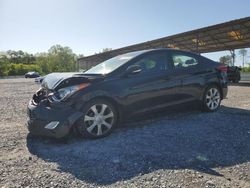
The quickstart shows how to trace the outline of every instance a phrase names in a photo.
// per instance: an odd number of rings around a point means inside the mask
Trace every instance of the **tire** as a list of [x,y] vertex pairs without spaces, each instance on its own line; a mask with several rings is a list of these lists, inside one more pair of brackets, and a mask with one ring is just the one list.
[[203,97],[202,106],[203,104],[203,110],[207,112],[212,112],[217,111],[220,106],[221,100],[222,96],[221,98],[221,93],[218,87],[214,85],[210,85],[212,86],[208,86],[205,91]]
[[93,139],[105,137],[111,133],[115,127],[117,123],[117,114],[118,116],[116,109],[113,104],[106,100],[100,99],[95,99],[85,104],[82,110],[83,114],[82,118],[76,123],[76,128],[79,134],[83,137],[93,138]]

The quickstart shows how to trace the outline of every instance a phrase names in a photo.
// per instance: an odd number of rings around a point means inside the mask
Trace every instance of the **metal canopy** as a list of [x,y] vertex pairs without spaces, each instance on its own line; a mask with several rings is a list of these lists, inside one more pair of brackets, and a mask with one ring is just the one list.
[[200,53],[205,53],[219,51],[227,50],[231,50],[250,47],[250,16],[245,18],[239,19],[215,25],[174,35],[150,41],[129,46],[98,54],[90,56],[85,57],[78,59],[79,66],[82,67],[89,68],[88,64],[92,66],[117,55],[133,51],[149,49],[160,48],[174,48],[193,52]]

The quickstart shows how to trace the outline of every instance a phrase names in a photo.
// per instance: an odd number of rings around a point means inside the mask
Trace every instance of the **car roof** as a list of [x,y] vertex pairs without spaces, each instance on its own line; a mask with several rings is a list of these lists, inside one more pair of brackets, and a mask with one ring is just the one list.
[[[174,52],[185,53],[201,58],[205,59],[209,61],[215,62],[217,61],[214,61],[197,53],[189,51],[182,50],[178,49],[170,48],[155,48],[157,49],[152,49],[144,50],[129,52],[131,53],[135,52],[139,52],[138,53],[137,57],[138,56],[151,52],[164,51]],[[128,53],[124,53],[126,54],[122,54],[120,55],[130,54]]]
[[196,55],[200,55],[198,54],[193,52],[176,49],[170,48],[157,48],[155,49],[142,50],[136,51],[132,51],[135,52],[142,52],[139,54],[143,54],[144,53],[156,51],[156,52],[159,51],[172,51],[179,52],[188,53]]

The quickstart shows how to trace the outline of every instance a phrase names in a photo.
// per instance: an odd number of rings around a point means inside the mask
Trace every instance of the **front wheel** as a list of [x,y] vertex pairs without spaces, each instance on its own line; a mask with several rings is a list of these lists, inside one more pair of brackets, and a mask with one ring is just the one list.
[[100,138],[106,136],[111,133],[115,126],[117,121],[117,113],[115,108],[114,105],[107,101],[98,99],[92,101],[87,104],[86,105],[83,110],[82,110],[84,114],[82,118],[77,122],[77,129],[79,133],[81,136],[85,136],[91,138]]
[[212,112],[218,110],[219,106],[220,108],[221,98],[221,94],[217,86],[209,86],[205,91],[203,98],[203,108],[205,111]]

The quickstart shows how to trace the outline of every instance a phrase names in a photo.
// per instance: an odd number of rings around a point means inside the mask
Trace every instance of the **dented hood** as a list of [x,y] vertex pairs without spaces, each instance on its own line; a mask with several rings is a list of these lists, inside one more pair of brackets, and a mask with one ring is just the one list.
[[42,83],[42,87],[47,89],[50,90],[56,90],[60,88],[66,87],[72,85],[74,85],[82,83],[90,82],[96,79],[101,77],[100,75],[92,76],[77,72],[67,72],[65,73],[53,73],[46,75]]

